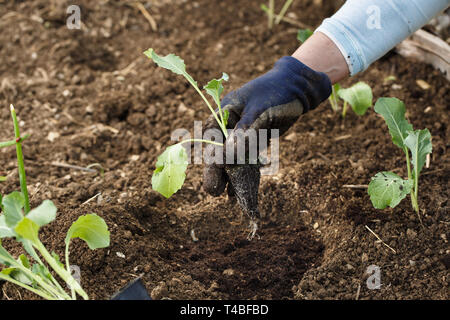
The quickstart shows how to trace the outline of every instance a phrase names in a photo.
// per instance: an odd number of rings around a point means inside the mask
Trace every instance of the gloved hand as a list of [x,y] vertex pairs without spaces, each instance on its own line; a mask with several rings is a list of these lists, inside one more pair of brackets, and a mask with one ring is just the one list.
[[[331,94],[331,82],[326,74],[314,71],[293,57],[285,56],[278,60],[272,69],[263,75],[249,82],[240,88],[227,94],[221,102],[223,109],[229,111],[228,127],[238,129],[279,129],[280,136],[290,128],[302,114],[315,108]],[[203,187],[205,191],[214,196],[219,196],[224,190],[228,181],[223,165],[217,164],[210,164],[204,166]],[[206,129],[219,127],[212,116],[207,120]]]

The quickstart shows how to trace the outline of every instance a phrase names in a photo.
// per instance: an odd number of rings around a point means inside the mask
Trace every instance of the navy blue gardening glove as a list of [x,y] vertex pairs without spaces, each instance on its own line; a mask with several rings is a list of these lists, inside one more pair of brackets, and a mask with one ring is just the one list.
[[[278,60],[272,69],[263,75],[247,83],[240,88],[227,94],[221,102],[223,109],[229,111],[228,127],[233,129],[279,129],[280,136],[290,128],[297,120],[299,116],[315,108],[331,94],[331,82],[326,74],[312,70],[295,58],[290,56],[285,56]],[[203,186],[205,191],[212,195],[217,196],[223,192],[228,181],[223,165],[215,164],[209,164],[204,167]],[[213,117],[207,120],[206,129],[219,128]]]

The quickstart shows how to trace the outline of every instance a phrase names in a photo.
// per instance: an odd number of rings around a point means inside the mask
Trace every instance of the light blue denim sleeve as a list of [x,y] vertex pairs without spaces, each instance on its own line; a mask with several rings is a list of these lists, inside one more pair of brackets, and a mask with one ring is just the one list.
[[345,4],[331,17],[324,20],[322,24],[315,31],[324,33],[335,43],[345,58],[349,67],[351,76],[364,70],[373,62],[381,57],[396,45],[424,25],[437,14],[449,6],[450,0],[347,0]]

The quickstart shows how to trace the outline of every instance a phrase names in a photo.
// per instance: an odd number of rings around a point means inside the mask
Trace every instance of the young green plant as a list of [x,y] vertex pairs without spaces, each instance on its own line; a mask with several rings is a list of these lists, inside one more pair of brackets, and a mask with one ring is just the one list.
[[[54,300],[65,300],[76,299],[76,294],[87,300],[88,296],[77,281],[71,276],[69,261],[69,250],[70,240],[74,238],[83,239],[91,249],[102,248],[109,245],[109,232],[103,219],[94,214],[82,216],[71,226],[65,240],[66,246],[66,267],[61,263],[58,255],[54,252],[50,253],[39,239],[39,231],[41,227],[50,223],[56,218],[56,208],[51,201],[46,200],[39,206],[31,210],[28,195],[21,143],[24,139],[20,137],[15,109],[11,105],[11,110],[16,138],[13,142],[2,143],[2,147],[16,145],[16,150],[21,188],[21,192],[12,192],[4,197],[0,196],[0,264],[7,266],[0,271],[0,279],[15,284],[32,292],[45,299]],[[26,255],[22,254],[16,259],[1,245],[1,238],[13,238],[22,245],[24,249],[35,262],[32,264]],[[71,296],[66,292],[49,270],[47,264],[64,281],[71,291]]]
[[[167,198],[171,196],[181,188],[184,182],[186,175],[186,170],[188,165],[186,149],[181,145],[185,143],[199,142],[212,144],[222,146],[222,143],[200,139],[187,139],[168,147],[158,158],[156,164],[156,169],[152,177],[152,188],[160,193]],[[216,112],[208,100],[200,89],[197,83],[186,71],[186,67],[183,60],[174,54],[170,54],[163,57],[158,55],[151,48],[143,53],[158,65],[175,73],[181,75],[191,84],[201,97],[218,124],[225,138],[228,136],[226,125],[228,120],[228,111],[222,109],[220,98],[223,91],[222,81],[228,81],[228,75],[224,73],[220,79],[214,79],[210,81],[204,87],[206,93],[210,95],[213,99],[218,108]]]
[[277,16],[275,13],[275,5],[274,0],[269,0],[269,6],[268,6],[264,4],[261,5],[261,9],[267,14],[268,18],[268,29],[272,29],[274,24],[279,24],[284,17],[287,11],[293,2],[293,0],[286,0],[279,14]]
[[369,85],[363,82],[359,82],[348,88],[342,88],[338,82],[332,86],[332,93],[329,98],[332,109],[336,112],[340,109],[339,103],[339,99],[344,100],[341,114],[344,119],[348,109],[348,105],[350,105],[352,109],[357,115],[361,116],[365,114],[368,109],[372,106],[373,96],[372,90]]
[[304,43],[313,33],[313,31],[307,28],[308,29],[299,29],[297,35],[297,40],[298,40],[302,43]]
[[419,214],[418,195],[420,173],[426,161],[426,156],[432,152],[431,135],[428,129],[418,130],[413,131],[413,126],[406,120],[405,115],[406,111],[404,103],[396,98],[379,98],[375,105],[375,112],[381,115],[384,119],[388,127],[393,143],[403,150],[405,155],[408,178],[406,181],[393,172],[381,172],[376,174],[372,179],[368,187],[368,191],[373,206],[378,209],[383,209],[388,206],[392,208],[396,207],[409,193],[413,209]]

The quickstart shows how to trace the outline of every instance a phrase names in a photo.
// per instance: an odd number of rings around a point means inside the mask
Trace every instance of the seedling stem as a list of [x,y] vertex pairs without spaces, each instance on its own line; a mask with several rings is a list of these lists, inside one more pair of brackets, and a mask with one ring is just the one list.
[[10,108],[13,121],[16,141],[16,149],[18,164],[19,177],[21,189],[23,195],[25,200],[25,207],[24,205],[25,216],[30,210],[29,196],[28,194],[27,187],[25,170],[24,163],[22,148],[21,144],[20,131],[18,122],[14,106],[11,103]]

